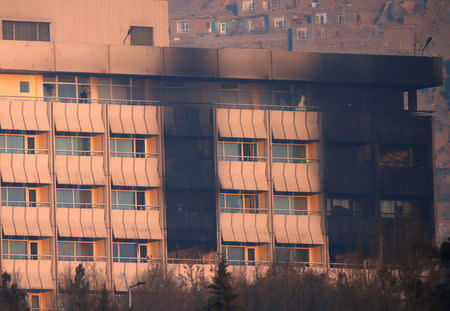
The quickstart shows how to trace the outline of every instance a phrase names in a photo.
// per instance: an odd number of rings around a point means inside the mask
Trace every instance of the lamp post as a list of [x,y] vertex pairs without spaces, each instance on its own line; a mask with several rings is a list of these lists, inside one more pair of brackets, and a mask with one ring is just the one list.
[[131,294],[131,289],[138,286],[146,284],[146,282],[138,282],[128,287],[128,295],[129,309],[131,310],[132,303]]

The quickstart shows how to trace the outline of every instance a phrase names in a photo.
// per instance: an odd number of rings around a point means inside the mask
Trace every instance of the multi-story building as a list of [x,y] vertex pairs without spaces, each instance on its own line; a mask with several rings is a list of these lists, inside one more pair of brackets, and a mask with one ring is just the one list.
[[[158,15],[168,11],[166,1],[134,1],[126,6],[110,5],[104,0],[95,11],[84,1],[23,1],[10,6],[0,5],[2,31],[0,67],[0,177],[1,270],[16,275],[20,286],[29,293],[31,306],[36,310],[56,307],[60,277],[80,263],[104,275],[107,286],[120,294],[154,264],[180,271],[187,265],[209,263],[217,252],[225,253],[231,266],[246,266],[250,270],[275,262],[290,262],[300,266],[330,267],[337,264],[369,263],[376,260],[393,261],[413,231],[421,234],[415,238],[433,240],[433,175],[431,118],[417,113],[416,90],[443,84],[440,58],[345,55],[233,49],[191,49],[160,47],[168,44],[167,18]],[[100,8],[109,12],[101,22],[93,18]],[[85,29],[72,28],[69,17],[76,19]]]

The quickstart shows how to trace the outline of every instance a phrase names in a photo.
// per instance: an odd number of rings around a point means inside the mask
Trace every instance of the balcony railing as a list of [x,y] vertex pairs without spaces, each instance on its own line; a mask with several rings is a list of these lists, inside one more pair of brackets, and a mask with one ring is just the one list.
[[48,149],[34,149],[18,148],[14,148],[6,147],[4,148],[0,148],[0,153],[19,154],[48,154]]
[[66,203],[61,203],[57,202],[56,205],[59,208],[76,208],[87,209],[98,208],[100,209],[105,207],[105,204],[103,203],[76,203],[72,202]]
[[227,259],[228,264],[231,265],[241,265],[250,266],[265,265],[269,265],[270,262],[268,261],[249,260],[241,260]]
[[218,157],[219,161],[237,161],[252,162],[265,161],[267,157],[263,156],[252,156],[228,155],[219,155]]
[[306,210],[285,209],[284,209],[274,209],[274,214],[287,215],[320,215],[320,211]]
[[1,206],[21,207],[48,207],[50,206],[50,202],[39,202],[21,201],[1,201]]
[[145,263],[160,262],[163,260],[160,258],[149,258],[131,257],[113,257],[113,262],[130,263]]
[[267,214],[268,210],[269,209],[255,208],[243,208],[225,207],[220,207],[220,211],[223,213],[238,213],[257,214]]
[[106,256],[84,256],[66,255],[58,255],[58,260],[61,261],[83,261],[92,262],[96,261],[105,262],[106,260]]
[[214,259],[194,259],[176,258],[168,258],[167,260],[169,264],[185,264],[189,265],[198,264],[210,264],[212,265],[216,263],[216,260]]
[[3,254],[2,257],[3,259],[18,260],[50,260],[52,256],[52,255],[32,254]]
[[220,101],[214,102],[190,102],[172,101],[164,97],[157,100],[148,99],[144,100],[120,99],[102,99],[62,97],[42,97],[20,96],[0,96],[0,99],[5,99],[23,101],[35,101],[58,102],[64,102],[86,104],[96,103],[105,104],[127,105],[148,106],[164,106],[177,104],[182,105],[188,104],[193,106],[197,105],[203,107],[207,106],[215,108],[234,109],[247,109],[270,110],[303,111],[320,111],[320,106],[308,105],[299,106],[266,104],[263,103],[258,105],[233,103]]
[[157,158],[159,154],[158,153],[154,153],[136,152],[129,152],[115,151],[110,153],[111,155],[111,157],[115,157],[132,158]]
[[55,151],[56,155],[60,155],[79,156],[101,156],[103,155],[103,151],[98,151],[80,150],[57,150]]
[[146,205],[128,204],[112,204],[112,209],[123,210],[150,210],[159,211],[160,207],[159,205]]
[[272,157],[272,162],[275,163],[308,163],[306,164],[318,162],[318,159],[308,158],[302,158],[284,157]]

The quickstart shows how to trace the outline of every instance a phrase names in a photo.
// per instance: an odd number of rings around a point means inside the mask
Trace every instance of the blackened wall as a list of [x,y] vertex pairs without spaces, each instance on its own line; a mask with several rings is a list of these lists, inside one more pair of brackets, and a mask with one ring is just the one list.
[[215,252],[217,246],[216,235],[216,199],[214,157],[214,140],[211,108],[207,107],[183,105],[174,105],[164,108],[164,133],[166,200],[167,212],[168,248],[169,258],[191,258],[195,259],[202,258],[206,253]]

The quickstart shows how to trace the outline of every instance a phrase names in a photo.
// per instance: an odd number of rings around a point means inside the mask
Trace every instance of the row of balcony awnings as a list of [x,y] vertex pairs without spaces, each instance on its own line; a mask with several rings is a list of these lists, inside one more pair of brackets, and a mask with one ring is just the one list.
[[[318,112],[304,111],[278,111],[274,110],[269,113],[270,118],[271,132],[274,139],[291,140],[318,140],[320,136],[319,116]],[[242,138],[263,139],[268,136],[266,129],[266,117],[263,110],[229,109],[217,109],[217,124],[220,136],[228,138]]]
[[[266,162],[219,161],[218,166],[218,173],[221,189],[232,190],[268,191],[266,171]],[[275,190],[283,192],[306,192],[313,193],[320,192],[320,171],[318,162],[313,162],[309,163],[272,163],[272,177]]]
[[[50,218],[50,209],[47,207],[31,208],[21,207],[6,207],[0,208],[0,219],[4,235],[17,236],[26,236],[49,237],[53,236]],[[71,238],[75,237],[88,238],[107,238],[107,232],[105,222],[105,214],[104,209],[100,209],[58,208],[56,212],[56,222],[59,236]],[[162,236],[160,225],[160,211],[115,210],[111,210],[111,214],[113,234],[115,238],[126,239],[161,240]]]
[[[50,124],[48,114],[48,103],[36,101],[21,101],[4,99],[0,101],[0,128],[6,130],[50,131]],[[108,116],[111,133],[124,134],[160,135],[160,130],[157,115],[157,107],[153,106],[121,105],[108,105]],[[93,104],[59,103],[53,105],[53,114],[56,131],[71,132],[102,133],[105,131],[103,119],[103,105]],[[265,114],[263,110],[236,109],[221,109],[217,110],[217,124],[220,137],[263,139],[267,137]],[[297,111],[270,111],[271,128],[273,139],[304,140],[318,140],[320,137],[319,116],[317,112]]]
[[[9,272],[18,283],[19,288],[23,289],[42,290],[54,290],[54,284],[52,276],[51,263],[51,259],[43,260],[11,260],[7,259],[2,261],[2,270]],[[150,267],[148,263],[113,263],[113,278],[116,291],[127,291],[126,283],[132,284],[144,278]],[[77,266],[82,263],[89,276],[104,278],[106,275],[106,262],[96,261],[97,262],[58,261],[58,275],[73,275]],[[94,287],[101,283],[92,282]]]
[[[276,242],[286,244],[300,244],[319,245],[324,244],[323,234],[321,228],[321,215],[274,215],[274,233]],[[270,237],[267,224],[267,214],[226,213],[220,213],[220,224],[223,241],[228,242],[255,243],[270,243]]]
[[[49,131],[50,127],[48,112],[48,103],[36,101],[29,101],[7,100],[0,100],[0,129],[7,130]],[[53,114],[56,131],[71,132],[102,133],[106,130],[104,127],[102,105],[96,104],[87,104],[63,103],[59,102],[53,106]],[[157,107],[153,106],[119,105],[108,105],[108,115],[111,132],[121,134],[159,135],[160,131],[157,119]]]
[[[4,153],[0,155],[0,175],[3,182],[16,183],[24,183],[51,184],[48,155],[44,154],[14,154]],[[87,185],[105,185],[106,180],[105,178],[103,157],[97,156],[88,156],[90,157],[58,155],[55,161],[55,168],[57,183],[62,184]],[[110,168],[111,177],[114,185],[122,186],[159,187],[160,181],[157,158],[112,158]]]

